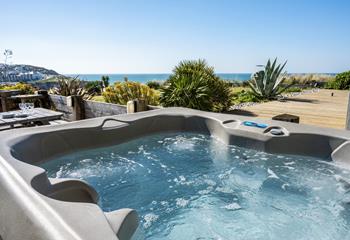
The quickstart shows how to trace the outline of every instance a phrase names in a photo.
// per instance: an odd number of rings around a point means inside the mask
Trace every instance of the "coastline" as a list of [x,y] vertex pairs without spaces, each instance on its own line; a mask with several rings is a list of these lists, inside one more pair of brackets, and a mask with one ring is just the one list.
[[[111,82],[123,81],[125,77],[128,77],[128,80],[138,82],[145,83],[151,81],[163,81],[167,80],[170,75],[170,73],[160,73],[156,74],[64,74],[65,76],[74,77],[79,76],[80,79],[86,81],[91,81],[100,80],[103,75],[105,75],[109,76]],[[245,81],[250,79],[251,74],[249,73],[217,73],[217,75],[223,79],[231,81]]]
[[[91,81],[100,80],[103,75],[109,76],[111,83],[119,81],[123,81],[126,76],[128,80],[142,83],[146,83],[150,81],[163,81],[167,80],[171,73],[142,74],[127,74],[129,73],[121,74],[82,74],[76,73],[78,74],[62,74],[66,76],[73,77],[79,76],[80,79],[84,81]],[[240,82],[249,80],[251,76],[251,73],[216,73],[219,77],[225,80],[232,81],[238,81]],[[319,75],[322,76],[335,76],[337,73],[291,73],[287,75],[294,76]]]

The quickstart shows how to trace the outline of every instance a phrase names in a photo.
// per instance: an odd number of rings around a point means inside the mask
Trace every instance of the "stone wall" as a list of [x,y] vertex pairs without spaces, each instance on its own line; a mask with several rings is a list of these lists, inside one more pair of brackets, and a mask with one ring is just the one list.
[[[116,115],[123,114],[127,114],[126,106],[115,104],[100,102],[87,100],[83,100],[82,105],[84,109],[83,114],[84,114],[83,118],[94,118],[98,117]],[[54,95],[50,94],[49,96],[51,107],[55,110],[63,113],[63,119],[70,121],[76,120],[74,114],[75,108],[67,105],[68,97],[63,96],[59,95]]]
[[63,117],[62,117],[64,120],[73,121],[73,107],[71,107],[67,106],[67,97],[59,95],[57,95],[49,94],[50,104],[52,109],[56,111],[61,112],[63,113]]
[[85,118],[91,118],[114,115],[125,114],[127,113],[127,109],[126,106],[122,105],[108,103],[86,100],[85,102],[84,100],[85,114]]

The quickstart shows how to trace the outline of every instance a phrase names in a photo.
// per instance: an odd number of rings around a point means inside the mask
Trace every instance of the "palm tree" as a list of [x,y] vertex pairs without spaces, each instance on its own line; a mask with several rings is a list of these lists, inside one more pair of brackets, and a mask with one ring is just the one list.
[[103,92],[109,85],[109,76],[103,76],[101,77]]

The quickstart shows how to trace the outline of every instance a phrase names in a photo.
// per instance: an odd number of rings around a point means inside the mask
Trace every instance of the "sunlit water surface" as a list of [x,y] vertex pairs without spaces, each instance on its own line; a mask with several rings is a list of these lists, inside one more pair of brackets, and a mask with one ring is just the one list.
[[133,239],[252,239],[281,240],[309,239],[325,240],[350,239],[350,176],[349,171],[316,159],[297,156],[275,155],[235,146],[227,146],[214,138],[200,134],[184,133],[175,133],[150,136],[107,148],[94,149],[65,156],[41,165],[47,170],[50,177],[61,178],[79,178],[87,181],[96,189],[100,196],[100,206],[105,212],[123,208],[135,208],[140,216],[140,227]]

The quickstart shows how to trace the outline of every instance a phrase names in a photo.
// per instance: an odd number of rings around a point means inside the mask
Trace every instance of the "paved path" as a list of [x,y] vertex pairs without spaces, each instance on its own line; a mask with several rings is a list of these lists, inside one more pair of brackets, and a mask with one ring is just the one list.
[[[325,90],[323,89],[315,93],[304,94],[289,98],[284,101],[273,101],[243,108],[241,112],[247,115],[256,116],[262,118],[267,118],[271,119],[273,116],[284,113],[296,115],[300,117],[300,123],[341,129],[345,128],[346,117],[349,91],[331,90]],[[334,92],[334,96],[330,95]]]

